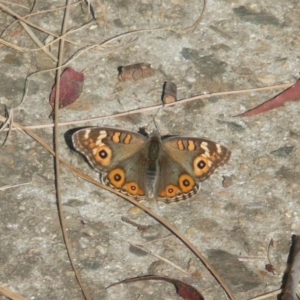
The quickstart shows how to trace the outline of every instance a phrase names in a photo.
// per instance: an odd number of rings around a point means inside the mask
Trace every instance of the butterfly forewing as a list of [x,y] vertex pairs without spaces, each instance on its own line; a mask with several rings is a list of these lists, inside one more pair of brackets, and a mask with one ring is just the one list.
[[202,181],[208,178],[214,171],[218,167],[226,163],[229,160],[231,152],[224,146],[209,140],[200,138],[178,137],[171,137],[163,140],[163,144],[164,148],[170,157],[181,165],[185,167],[187,171],[195,177],[197,181]]
[[126,131],[109,128],[100,128],[94,127],[79,130],[74,133],[72,137],[74,148],[85,156],[93,167],[100,172],[108,170],[114,167],[119,162],[131,157],[143,148],[146,138],[142,135]]

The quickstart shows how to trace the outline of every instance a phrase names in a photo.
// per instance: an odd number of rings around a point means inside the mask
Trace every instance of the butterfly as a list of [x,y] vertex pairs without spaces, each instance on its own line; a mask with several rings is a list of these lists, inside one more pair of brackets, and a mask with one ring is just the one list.
[[72,141],[75,149],[86,157],[91,166],[101,174],[100,178],[102,183],[138,200],[154,198],[168,203],[188,199],[197,193],[200,187],[200,182],[208,178],[214,170],[228,161],[230,157],[230,151],[224,146],[209,140],[201,138],[174,136],[162,137],[156,130],[148,136],[135,132],[113,128],[90,127],[76,131],[72,136]]

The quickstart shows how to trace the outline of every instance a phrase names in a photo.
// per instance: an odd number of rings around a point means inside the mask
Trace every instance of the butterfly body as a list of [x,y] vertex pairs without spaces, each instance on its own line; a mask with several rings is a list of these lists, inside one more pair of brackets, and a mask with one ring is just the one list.
[[101,181],[105,184],[123,193],[133,197],[138,200],[155,198],[158,200],[166,202],[173,202],[187,199],[196,194],[200,187],[199,183],[209,177],[217,167],[227,162],[230,156],[230,152],[226,147],[206,139],[198,138],[174,136],[163,138],[155,131],[148,137],[138,133],[114,128],[102,128],[94,127],[79,130],[74,133],[72,137],[74,148],[85,156],[93,168],[101,173]]

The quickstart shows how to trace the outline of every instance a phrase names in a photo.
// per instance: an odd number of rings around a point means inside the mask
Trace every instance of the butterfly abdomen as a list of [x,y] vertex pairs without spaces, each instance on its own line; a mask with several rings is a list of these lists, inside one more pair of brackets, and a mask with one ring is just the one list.
[[148,161],[147,169],[146,174],[146,184],[147,194],[149,198],[153,198],[156,196],[155,194],[157,178],[157,174],[159,173],[159,167],[158,160],[160,152],[161,146],[161,141],[159,137],[157,136],[152,136],[149,142],[149,146],[147,155]]

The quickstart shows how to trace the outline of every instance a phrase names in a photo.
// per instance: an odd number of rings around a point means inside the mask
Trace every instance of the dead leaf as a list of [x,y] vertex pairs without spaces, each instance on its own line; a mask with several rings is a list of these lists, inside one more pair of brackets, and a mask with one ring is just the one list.
[[177,86],[174,82],[168,81],[167,80],[164,84],[163,95],[162,99],[164,104],[167,104],[172,103],[177,101]]
[[150,64],[142,63],[136,63],[138,64],[134,64],[126,66],[122,66],[118,68],[119,73],[118,77],[119,81],[137,80],[140,79],[147,77],[153,76],[155,74],[155,70],[152,68]]
[[274,274],[275,270],[275,269],[273,265],[271,264],[267,264],[266,263],[265,268],[268,272],[273,273],[274,276],[275,272]]
[[183,299],[188,300],[204,300],[204,298],[199,291],[194,288],[194,287],[179,280],[163,276],[151,275],[145,275],[147,276],[143,276],[126,279],[122,281],[109,285],[107,288],[117,285],[127,283],[149,280],[161,280],[166,281],[173,284],[175,287],[178,295],[182,297]]
[[[79,97],[81,93],[83,88],[84,78],[84,74],[80,72],[75,71],[73,68],[66,68],[61,75],[60,87],[59,100],[59,109],[61,109],[70,105],[76,101]],[[56,89],[56,85],[54,85],[51,92],[50,97],[50,101],[49,101],[53,109],[54,109]]]
[[291,87],[287,89],[281,93],[277,96],[263,103],[258,106],[243,113],[238,115],[243,117],[245,116],[247,117],[252,116],[283,106],[286,102],[291,101],[299,101],[300,99],[300,81],[298,78],[298,81]]

